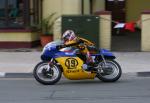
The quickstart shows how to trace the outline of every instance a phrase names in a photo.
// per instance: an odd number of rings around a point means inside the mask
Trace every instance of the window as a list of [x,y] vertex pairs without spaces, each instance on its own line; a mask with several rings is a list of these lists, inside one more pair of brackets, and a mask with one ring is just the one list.
[[35,25],[39,23],[39,22],[42,18],[42,0],[30,0],[30,25]]
[[5,22],[5,0],[1,0],[0,3],[0,28],[2,24],[3,26],[5,24],[4,20]]
[[41,10],[42,12],[40,3],[43,1],[39,0],[0,0],[0,28],[25,28],[31,25],[36,24],[38,23],[41,17]]

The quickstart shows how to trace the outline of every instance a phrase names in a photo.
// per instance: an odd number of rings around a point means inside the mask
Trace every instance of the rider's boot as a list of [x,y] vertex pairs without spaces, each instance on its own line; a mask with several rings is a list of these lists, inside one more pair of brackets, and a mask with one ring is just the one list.
[[86,71],[93,71],[97,70],[97,66],[99,66],[95,63],[91,62],[92,63],[83,64],[82,68]]
[[87,71],[93,71],[98,70],[96,68],[98,65],[97,66],[93,59],[90,55],[91,54],[88,54],[86,62],[86,64],[83,64],[83,69]]

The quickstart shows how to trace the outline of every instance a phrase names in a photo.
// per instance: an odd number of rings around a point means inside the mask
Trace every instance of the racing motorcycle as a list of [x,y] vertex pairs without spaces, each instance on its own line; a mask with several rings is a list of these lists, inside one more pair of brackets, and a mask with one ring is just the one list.
[[59,49],[56,47],[62,44],[62,42],[61,40],[57,40],[47,44],[43,49],[41,56],[41,59],[42,61],[38,63],[35,67],[33,71],[33,74],[36,80],[40,83],[46,85],[52,85],[56,83],[61,79],[62,75],[62,74],[68,79],[73,80],[77,80],[92,79],[97,78],[104,82],[114,82],[118,80],[121,77],[122,71],[120,66],[115,60],[116,57],[108,50],[104,49],[101,49],[96,52],[95,53],[90,50],[93,61],[98,65],[92,69],[88,70],[84,69],[85,66],[84,66],[86,58],[86,57],[79,52],[79,49],[72,47],[68,47],[61,49]]

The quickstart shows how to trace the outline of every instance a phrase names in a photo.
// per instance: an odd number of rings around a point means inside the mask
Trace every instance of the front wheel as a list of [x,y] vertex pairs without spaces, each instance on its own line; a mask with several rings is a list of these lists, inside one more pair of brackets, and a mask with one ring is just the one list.
[[59,67],[55,64],[50,67],[48,63],[49,62],[41,62],[37,64],[34,69],[33,74],[36,80],[40,83],[46,85],[52,85],[56,83],[60,80],[62,73]]
[[104,82],[115,82],[116,81],[121,77],[122,71],[120,66],[116,61],[112,60],[107,60],[107,58],[105,64],[104,61],[100,62],[99,64],[103,72],[99,72],[97,73],[97,77]]

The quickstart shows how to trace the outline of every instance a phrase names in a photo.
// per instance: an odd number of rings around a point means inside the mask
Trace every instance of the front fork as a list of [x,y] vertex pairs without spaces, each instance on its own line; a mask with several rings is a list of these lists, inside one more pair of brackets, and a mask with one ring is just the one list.
[[[102,65],[98,64],[97,71],[99,73],[104,73],[105,70],[103,69],[107,68],[107,64],[105,58],[103,54],[101,54],[102,63],[103,61],[104,63],[103,67]],[[98,62],[99,62],[99,61],[98,60]]]
[[104,64],[106,67],[106,61],[103,54],[101,54],[102,60],[103,62],[104,60]]
[[46,71],[47,73],[47,75],[52,76],[53,71],[52,71],[51,67],[52,68],[54,63],[54,59],[52,58],[48,63]]
[[113,72],[111,71],[113,70],[112,67],[110,67],[107,63],[105,58],[103,54],[101,54],[102,60],[103,63],[104,61],[104,65],[103,66],[99,65],[99,66],[98,72],[100,73],[104,73],[105,75],[109,74],[108,75]]
[[53,66],[54,62],[54,59],[52,57],[51,59],[48,63],[48,69],[49,69]]

